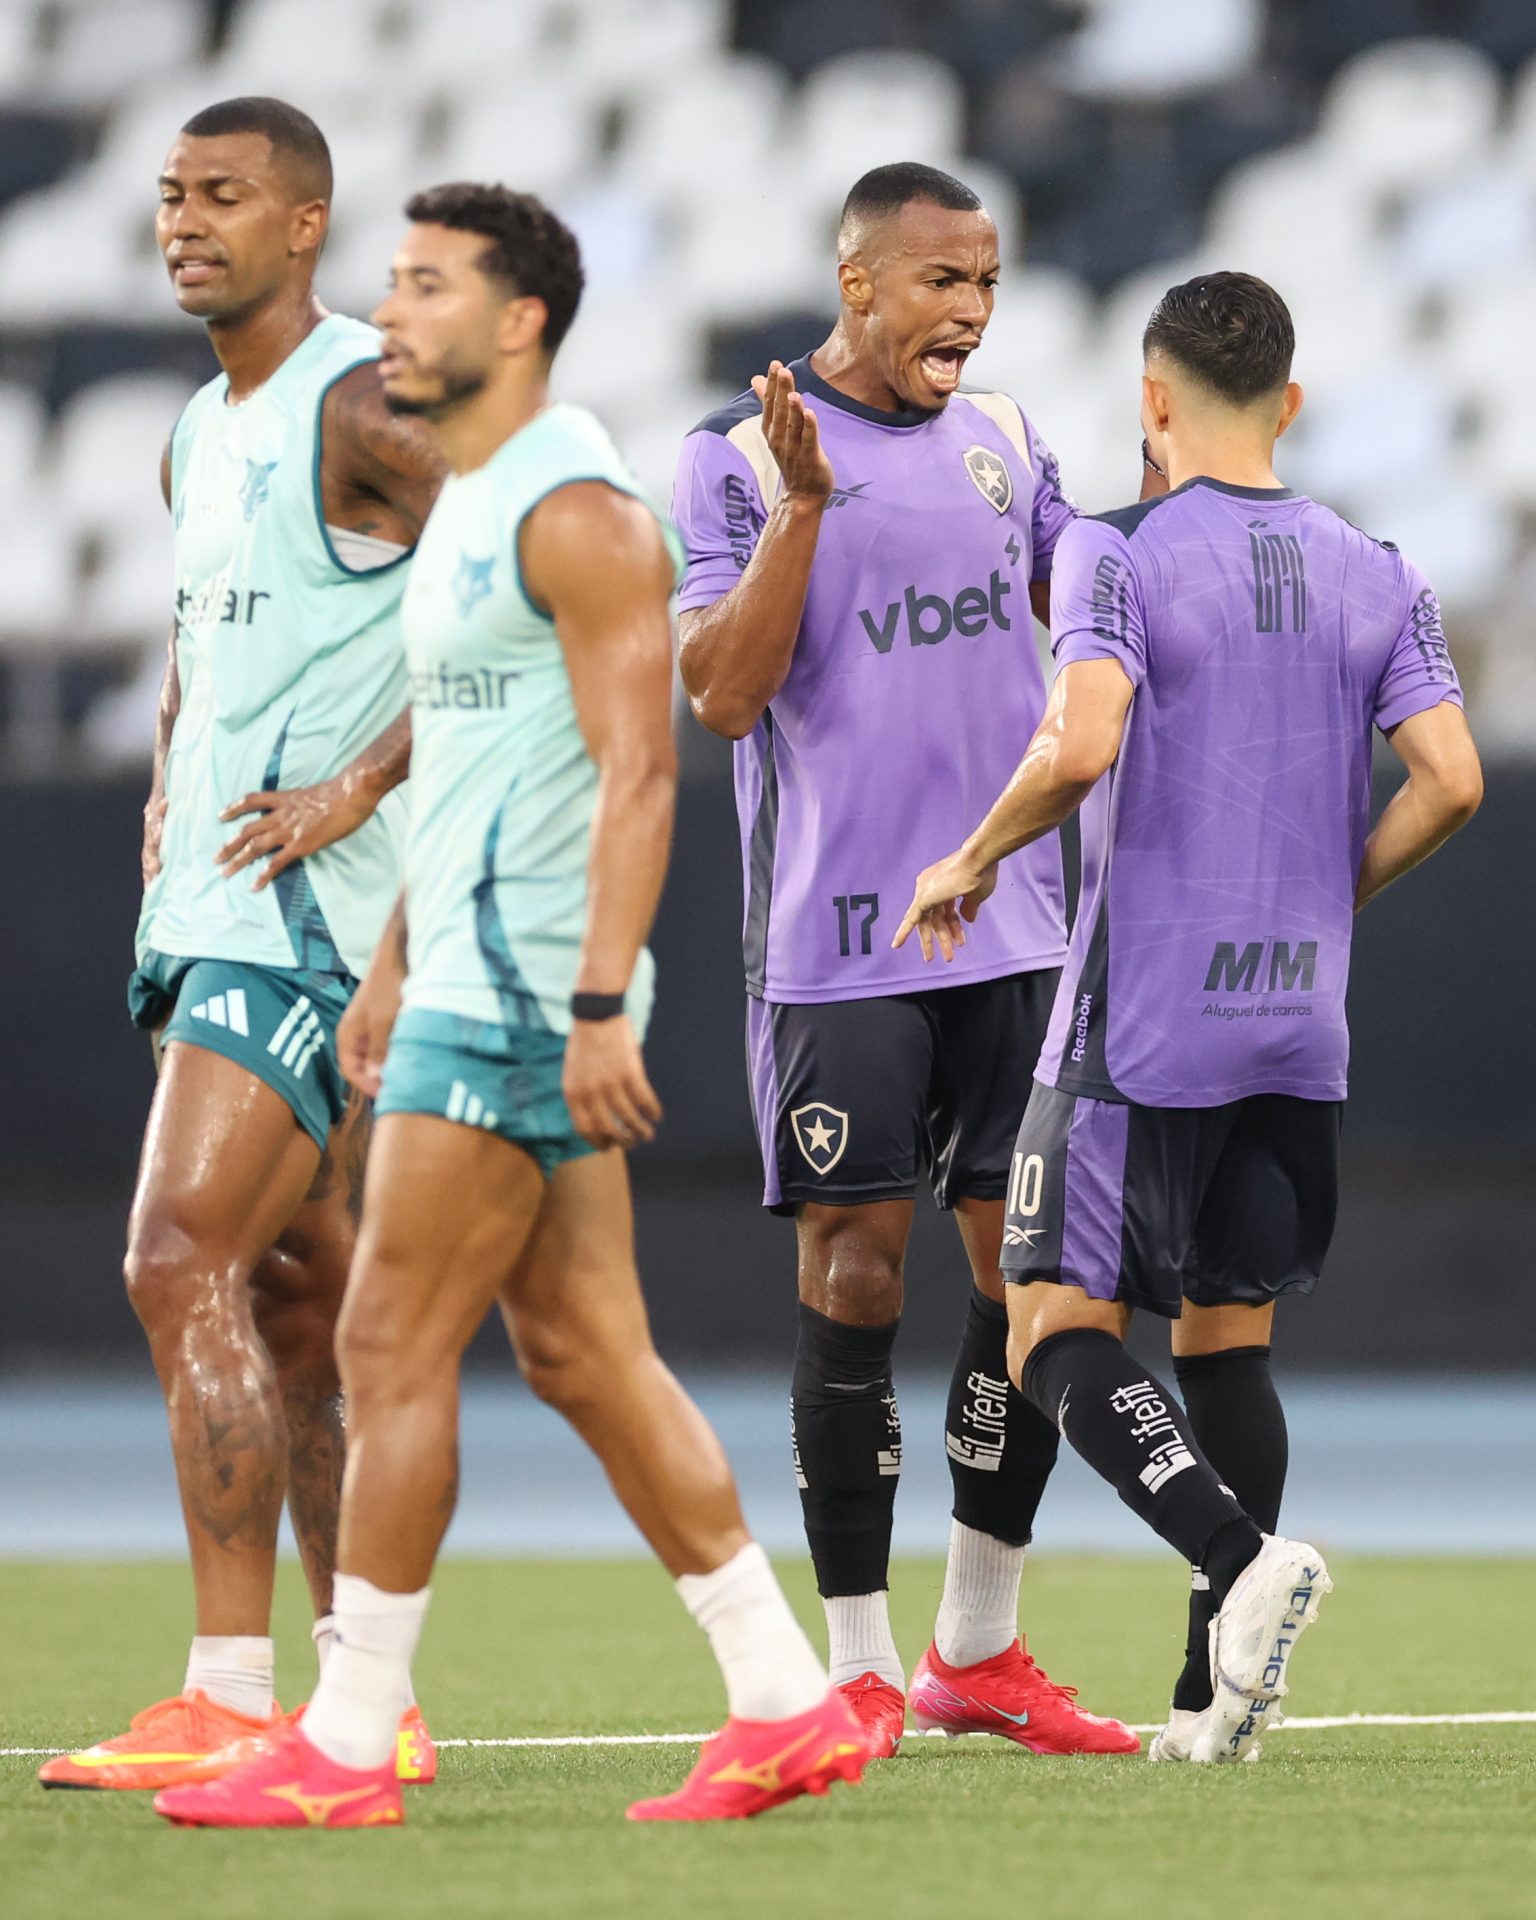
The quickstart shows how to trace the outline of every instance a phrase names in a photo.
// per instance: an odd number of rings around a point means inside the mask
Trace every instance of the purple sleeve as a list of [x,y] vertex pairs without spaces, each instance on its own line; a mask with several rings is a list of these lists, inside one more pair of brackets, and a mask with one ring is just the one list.
[[1058,666],[1094,659],[1113,659],[1120,664],[1135,687],[1140,685],[1146,674],[1146,627],[1140,584],[1126,537],[1104,522],[1078,516],[1065,528],[1055,555],[1051,597],[1051,644]]
[[677,604],[681,611],[711,605],[734,587],[751,558],[766,518],[757,482],[748,461],[722,434],[701,430],[685,439],[675,481],[671,515],[686,549],[686,569]]
[[1032,511],[1033,543],[1033,579],[1040,581],[1052,578],[1055,550],[1064,530],[1081,516],[1081,511],[1073,500],[1063,492],[1057,458],[1030,422],[1025,423],[1036,479]]
[[1403,564],[1406,594],[1405,612],[1375,692],[1373,719],[1383,733],[1416,714],[1444,702],[1463,704],[1459,681],[1445,641],[1438,598],[1420,570],[1405,560]]

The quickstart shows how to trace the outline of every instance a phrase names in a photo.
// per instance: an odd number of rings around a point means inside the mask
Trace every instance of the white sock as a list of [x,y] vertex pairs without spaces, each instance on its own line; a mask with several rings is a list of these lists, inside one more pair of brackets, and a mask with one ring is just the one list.
[[683,1575],[676,1580],[678,1592],[691,1615],[707,1635],[725,1681],[730,1716],[755,1721],[787,1719],[812,1710],[828,1694],[828,1678],[782,1592],[761,1546],[752,1541],[721,1567],[706,1575]]
[[985,1661],[1005,1651],[1017,1636],[1018,1600],[1025,1548],[1008,1544],[953,1520],[942,1600],[935,1625],[935,1644],[941,1659],[951,1666],[966,1667]]
[[829,1637],[829,1664],[832,1683],[839,1686],[872,1671],[905,1694],[906,1684],[905,1671],[890,1628],[887,1591],[881,1590],[869,1594],[823,1598]]
[[325,1657],[321,1678],[301,1724],[305,1737],[338,1765],[359,1770],[382,1768],[395,1749],[400,1718],[408,1702],[410,1664],[430,1600],[430,1589],[410,1594],[386,1593],[361,1577],[336,1574],[334,1588],[334,1641]]
[[[336,1640],[335,1613],[328,1613],[316,1620],[312,1629],[312,1639],[316,1647],[319,1668],[323,1674],[328,1656]],[[408,1673],[406,1706],[415,1706],[417,1702],[412,1679]]]
[[197,1689],[218,1704],[255,1719],[269,1719],[274,1709],[274,1654],[272,1638],[260,1636],[196,1636],[192,1641],[183,1689],[184,1694]]

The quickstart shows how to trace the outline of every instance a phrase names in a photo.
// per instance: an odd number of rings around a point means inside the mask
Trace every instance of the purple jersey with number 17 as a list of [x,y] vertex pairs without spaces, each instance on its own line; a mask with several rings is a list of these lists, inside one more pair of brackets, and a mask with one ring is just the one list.
[[[1015,404],[1000,393],[957,393],[938,414],[875,411],[830,388],[801,360],[791,370],[814,412],[837,485],[824,514],[790,672],[756,729],[735,746],[736,787],[745,881],[744,954],[749,992],[772,1002],[817,1003],[885,996],[1060,965],[1066,944],[1060,847],[1054,834],[1005,862],[997,891],[951,967],[925,969],[916,940],[896,953],[890,945],[920,869],[955,849],[987,811],[1013,771],[1042,715],[1046,697],[1028,597],[1029,582],[1049,577],[1056,541],[1078,511],[1062,494],[1054,459]],[[689,557],[680,608],[707,607],[734,587],[750,560],[780,480],[750,391],[702,423],[683,444],[672,509]]]
[[1412,563],[1305,496],[1194,479],[1162,498],[1076,524],[1062,541],[1053,585],[1052,628],[1057,664],[1113,659],[1136,687],[1117,761],[1083,806],[1083,897],[1037,1078],[1064,1091],[1156,1107],[1211,1107],[1266,1092],[1328,1102],[1345,1097],[1348,1047],[1345,1007],[1356,886],[1369,816],[1372,732],[1461,697],[1433,590]]

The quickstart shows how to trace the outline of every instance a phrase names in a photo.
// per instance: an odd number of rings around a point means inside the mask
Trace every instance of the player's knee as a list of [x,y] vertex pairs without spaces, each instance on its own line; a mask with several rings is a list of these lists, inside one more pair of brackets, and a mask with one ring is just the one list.
[[335,1376],[335,1331],[346,1279],[345,1269],[312,1248],[300,1249],[278,1243],[264,1256],[251,1277],[251,1300],[257,1330],[269,1350],[280,1376]]
[[903,1302],[903,1250],[859,1231],[853,1223],[802,1220],[799,1286],[801,1302],[840,1324],[863,1326],[885,1325],[900,1319]]
[[209,1319],[207,1261],[199,1258],[191,1236],[167,1222],[153,1220],[135,1225],[122,1269],[129,1302],[152,1339],[165,1328],[185,1327],[195,1306]]

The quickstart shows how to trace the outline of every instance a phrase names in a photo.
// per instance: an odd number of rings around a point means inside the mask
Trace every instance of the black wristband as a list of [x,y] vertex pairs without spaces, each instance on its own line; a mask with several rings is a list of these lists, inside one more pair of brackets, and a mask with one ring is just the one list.
[[581,1021],[600,1022],[620,1016],[625,1012],[625,996],[621,993],[576,992],[571,996],[570,1009],[573,1018]]

